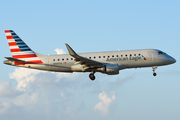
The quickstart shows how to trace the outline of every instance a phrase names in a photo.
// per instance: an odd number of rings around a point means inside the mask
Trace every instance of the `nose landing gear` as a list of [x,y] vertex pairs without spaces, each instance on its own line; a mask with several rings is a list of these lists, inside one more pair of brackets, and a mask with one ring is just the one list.
[[157,74],[156,72],[155,74],[155,69],[156,71],[157,67],[152,67],[153,71],[153,76],[156,76]]

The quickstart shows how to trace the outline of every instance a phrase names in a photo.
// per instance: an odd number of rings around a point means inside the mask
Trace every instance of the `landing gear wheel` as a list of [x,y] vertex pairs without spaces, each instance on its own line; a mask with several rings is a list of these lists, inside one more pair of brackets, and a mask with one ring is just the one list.
[[156,75],[155,70],[158,68],[155,66],[151,68],[153,69],[153,76],[156,76],[157,74]]
[[158,74],[154,73],[153,72],[153,76],[156,76]]
[[90,76],[89,77],[91,80],[95,80],[95,77],[93,73],[92,73],[88,75]]

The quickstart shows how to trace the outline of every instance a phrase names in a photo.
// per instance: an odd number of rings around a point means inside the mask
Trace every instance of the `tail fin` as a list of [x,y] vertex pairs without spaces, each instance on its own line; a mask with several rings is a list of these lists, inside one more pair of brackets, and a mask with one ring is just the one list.
[[11,53],[13,58],[22,60],[36,64],[39,63],[43,63],[38,57],[35,53],[35,52],[31,50],[21,38],[12,30],[5,30],[5,33],[7,38]]

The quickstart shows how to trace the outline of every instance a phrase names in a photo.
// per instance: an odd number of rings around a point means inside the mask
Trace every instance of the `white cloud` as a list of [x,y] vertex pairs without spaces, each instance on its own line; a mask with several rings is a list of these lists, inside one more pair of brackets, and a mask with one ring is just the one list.
[[115,101],[116,97],[114,93],[115,92],[112,92],[110,93],[114,95],[110,95],[113,97],[108,97],[107,93],[104,92],[106,91],[102,91],[99,95],[99,98],[101,101],[95,105],[94,109],[97,110],[99,110],[100,111],[102,115],[107,115],[109,111],[109,107],[110,103],[114,102],[113,101],[114,99]]
[[9,102],[5,102],[0,105],[1,110],[0,108],[0,113],[1,115],[6,114],[11,105],[10,104]]
[[63,49],[57,48],[54,50],[58,53],[56,54],[66,54],[66,53]]
[[30,105],[34,104],[38,102],[38,100],[39,96],[38,98],[39,93],[28,93],[30,94],[25,93],[23,94],[18,96],[14,99],[13,100],[12,102],[16,105],[18,106],[22,106],[26,107]]
[[[41,117],[41,116],[45,114],[44,118],[45,120],[52,119],[79,119],[78,115],[83,114],[90,113],[88,112],[93,112],[92,106],[89,106],[89,103],[85,102],[94,96],[94,94],[99,95],[100,102],[94,107],[95,110],[99,110],[104,115],[108,113],[109,107],[116,98],[115,94],[113,92],[105,93],[104,91],[100,94],[102,87],[107,88],[106,84],[101,85],[103,77],[96,73],[97,79],[99,75],[101,78],[96,80],[97,81],[92,81],[88,78],[88,74],[84,73],[62,73],[46,72],[32,69],[22,68],[16,68],[15,71],[9,74],[10,78],[17,82],[17,85],[13,84],[9,81],[3,81],[0,85],[0,119],[5,115],[15,115],[17,116],[23,113],[23,115],[29,117],[32,115],[37,116],[32,118],[37,119]],[[93,96],[89,96],[88,92]],[[14,120],[16,120],[20,117],[16,117],[18,118]]]
[[[0,85],[0,118],[1,120],[1,115],[11,114],[12,116],[12,109],[16,113],[18,113],[17,108],[21,111],[24,111],[25,114],[30,113],[34,114],[37,112],[42,115],[42,114],[53,115],[53,116],[54,117],[50,116],[55,119],[74,118],[72,117],[76,114],[73,113],[77,111],[71,106],[73,103],[74,99],[74,95],[73,95],[71,90],[74,86],[78,85],[77,79],[79,75],[79,73],[72,74],[68,73],[62,73],[46,72],[32,69],[22,68],[16,68],[15,71],[9,74],[9,77],[17,82],[17,86],[12,86],[10,81],[3,81]],[[14,96],[11,99],[10,96]],[[4,97],[5,95],[6,99],[2,97]],[[38,112],[41,111],[41,113]]]
[[[6,116],[6,117],[7,118],[8,115],[8,117],[12,117],[13,115],[13,117],[18,114],[18,112],[22,114],[22,110],[20,110],[20,107],[16,106],[11,102],[7,101],[9,102],[5,101],[1,103],[0,106],[0,118],[1,120],[1,116]],[[4,119],[2,120],[8,120],[6,119]]]
[[31,69],[23,68],[16,68],[14,72],[9,75],[11,79],[15,79],[18,83],[17,88],[17,90],[24,91],[25,91],[25,87],[27,86],[28,82],[32,82],[36,79],[36,75],[42,71],[40,71]]
[[17,93],[18,92],[14,89],[13,89],[11,84],[10,81],[0,81],[0,97],[14,97]]

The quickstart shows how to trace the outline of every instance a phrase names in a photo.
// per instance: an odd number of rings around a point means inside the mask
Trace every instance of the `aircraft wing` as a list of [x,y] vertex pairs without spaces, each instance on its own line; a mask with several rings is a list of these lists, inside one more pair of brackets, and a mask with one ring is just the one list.
[[99,62],[85,57],[78,55],[67,43],[66,46],[68,50],[70,55],[75,58],[76,64],[78,63],[82,65],[85,65],[89,67],[99,67],[105,65],[101,62]]
[[14,58],[10,57],[4,57],[7,59],[11,61],[17,62],[20,63],[31,63],[29,62],[28,62]]

